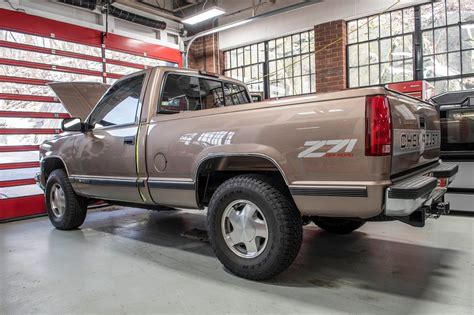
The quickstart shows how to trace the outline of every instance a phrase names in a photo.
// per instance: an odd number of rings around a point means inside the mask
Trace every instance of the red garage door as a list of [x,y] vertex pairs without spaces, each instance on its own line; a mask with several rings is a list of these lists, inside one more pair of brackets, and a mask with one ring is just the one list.
[[38,146],[42,141],[54,137],[60,130],[61,119],[69,116],[46,83],[56,81],[88,81],[112,83],[123,75],[153,66],[164,65],[181,66],[181,56],[178,50],[112,34],[105,37],[98,31],[12,11],[0,9],[0,194],[0,221],[15,218],[41,214],[45,212],[44,201],[41,190],[35,185],[33,177],[39,168],[38,155]]

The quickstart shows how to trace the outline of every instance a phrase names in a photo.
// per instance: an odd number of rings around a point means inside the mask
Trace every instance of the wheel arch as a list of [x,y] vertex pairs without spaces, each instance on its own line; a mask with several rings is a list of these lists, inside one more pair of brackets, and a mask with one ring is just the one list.
[[50,156],[43,159],[41,163],[41,172],[46,183],[47,179],[51,173],[52,172],[57,169],[63,169],[66,173],[66,174],[69,178],[69,172],[68,172],[66,164],[62,158],[58,156]]
[[285,174],[279,164],[272,158],[266,155],[250,153],[242,154],[223,154],[207,156],[198,163],[194,177],[196,196],[196,203],[201,208],[207,205],[212,194],[219,185],[226,180],[232,177],[243,174],[264,174],[273,177],[278,180],[280,185],[289,191],[289,182]]

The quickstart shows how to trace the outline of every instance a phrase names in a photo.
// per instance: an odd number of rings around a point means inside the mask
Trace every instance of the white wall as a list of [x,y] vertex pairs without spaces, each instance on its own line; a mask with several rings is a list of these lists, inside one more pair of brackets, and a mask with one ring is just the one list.
[[[0,8],[13,10],[12,6],[20,11],[24,11],[28,14],[34,15],[85,27],[101,31],[105,31],[105,19],[104,15],[85,9],[78,8],[71,6],[57,3],[51,0],[10,0],[11,6],[4,0],[0,0]],[[165,21],[168,24],[166,30],[162,31],[149,28],[109,16],[109,32],[128,37],[142,40],[148,42],[178,49],[179,46],[168,41],[167,33],[178,35],[179,25],[177,22],[168,20],[155,16],[151,17],[148,13],[143,12],[141,15],[148,17]]]
[[[315,25],[339,19],[348,20],[354,18],[382,12],[398,1],[396,0],[324,0],[323,2],[302,8],[296,11],[290,12],[240,26],[220,33],[219,38],[219,48],[224,50],[285,35],[312,28]],[[227,13],[251,6],[252,1],[233,1],[223,6]],[[265,5],[260,7],[257,12],[257,15],[283,6],[296,3],[301,1],[294,1],[282,0],[273,5]],[[234,16],[218,20],[220,25],[250,17],[251,11],[247,11]],[[393,9],[429,2],[426,0],[401,0]]]

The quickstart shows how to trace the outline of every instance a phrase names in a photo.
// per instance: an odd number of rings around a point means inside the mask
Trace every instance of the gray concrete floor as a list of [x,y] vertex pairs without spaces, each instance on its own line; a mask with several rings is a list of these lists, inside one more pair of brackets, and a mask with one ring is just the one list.
[[126,208],[121,210],[90,212],[82,229],[68,232],[55,230],[45,217],[0,225],[0,314],[47,313],[51,314],[94,313],[161,313],[200,314],[259,313],[264,314],[287,313],[345,313],[349,312],[371,314],[474,314],[474,217],[449,216],[429,221],[424,229],[413,228],[398,222],[369,223],[349,236],[333,236],[312,225],[305,227],[303,246],[298,258],[288,271],[268,282],[258,283],[238,278],[227,272],[216,259],[208,243],[184,237],[180,234],[193,228],[205,228],[205,216],[203,212],[183,211],[157,213],[144,210]]

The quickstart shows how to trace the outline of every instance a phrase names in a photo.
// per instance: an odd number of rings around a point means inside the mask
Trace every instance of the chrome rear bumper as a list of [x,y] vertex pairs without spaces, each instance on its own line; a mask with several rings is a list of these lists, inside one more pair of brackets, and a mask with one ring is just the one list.
[[[388,187],[385,192],[385,215],[393,217],[403,217],[411,215],[414,212],[424,207],[431,209],[439,203],[447,190],[447,186],[452,182],[458,170],[458,165],[451,163],[441,163],[436,167],[422,175],[418,175],[395,183]],[[445,185],[439,186],[439,182],[445,180]]]

